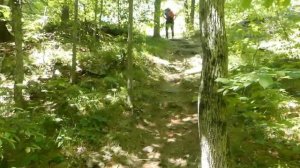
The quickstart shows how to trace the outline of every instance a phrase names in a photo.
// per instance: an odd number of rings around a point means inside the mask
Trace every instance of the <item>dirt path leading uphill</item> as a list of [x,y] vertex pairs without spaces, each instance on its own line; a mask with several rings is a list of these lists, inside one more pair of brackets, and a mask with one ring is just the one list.
[[142,164],[142,168],[153,168],[192,167],[197,167],[199,150],[198,140],[197,121],[196,101],[199,78],[199,73],[201,70],[201,58],[199,54],[200,48],[196,43],[182,39],[170,40],[171,46],[167,59],[152,57],[149,59],[159,68],[163,79],[159,82],[159,86],[152,89],[158,95],[157,100],[149,100],[149,107],[144,107],[146,116],[141,116],[142,120],[139,124],[140,129],[148,130],[151,138],[144,141],[143,154],[144,160]]
[[[133,114],[130,118],[135,118],[129,123],[125,123],[123,129],[114,131],[115,137],[111,143],[101,148],[101,153],[91,154],[89,155],[87,163],[96,164],[100,167],[113,168],[178,168],[183,167],[192,168],[196,168],[199,162],[199,145],[197,123],[197,94],[199,83],[199,79],[201,68],[201,58],[199,54],[200,48],[196,43],[189,40],[179,39],[174,40],[170,40],[170,47],[166,48],[168,54],[160,57],[154,56],[147,56],[150,68],[153,72],[143,79],[142,85],[135,87],[135,92],[139,95],[145,95],[137,98],[135,105],[135,110]],[[100,165],[99,160],[105,160],[106,164]]]

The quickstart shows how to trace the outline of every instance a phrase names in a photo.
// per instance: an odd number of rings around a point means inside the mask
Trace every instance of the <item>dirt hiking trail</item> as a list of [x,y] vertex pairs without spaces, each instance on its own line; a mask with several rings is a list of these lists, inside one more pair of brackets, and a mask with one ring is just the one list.
[[148,131],[147,137],[142,137],[138,138],[143,142],[138,143],[142,149],[141,157],[144,159],[138,167],[147,168],[156,168],[189,167],[193,168],[197,167],[199,160],[198,158],[199,152],[197,124],[197,109],[196,102],[201,66],[200,47],[197,43],[190,40],[179,39],[170,40],[170,46],[167,58],[151,57],[148,59],[159,69],[162,79],[151,88],[148,88],[158,96],[145,102],[145,106],[141,108],[143,112],[140,117],[140,121],[137,126],[137,128]]

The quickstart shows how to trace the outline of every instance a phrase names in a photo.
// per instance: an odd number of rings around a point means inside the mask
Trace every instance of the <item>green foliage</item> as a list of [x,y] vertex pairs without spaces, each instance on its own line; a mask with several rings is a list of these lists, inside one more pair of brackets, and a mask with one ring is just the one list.
[[234,10],[236,11],[234,12],[242,12],[254,10],[255,11],[259,10],[261,15],[262,14],[268,9],[271,9],[271,7],[273,11],[278,10],[285,9],[290,6],[291,2],[291,0],[229,0],[231,1],[227,1],[227,6],[230,6],[230,12]]
[[[146,140],[152,141],[154,130],[159,132],[165,130],[155,130],[156,126],[151,126],[151,130],[144,130],[144,125],[152,125],[150,119],[154,116],[158,116],[163,119],[161,125],[166,125],[167,116],[175,111],[168,111],[170,106],[182,113],[181,103],[191,104],[194,108],[194,102],[188,102],[196,87],[191,85],[191,81],[180,81],[181,85],[176,88],[167,83],[162,83],[161,72],[146,56],[157,56],[163,59],[173,60],[178,59],[173,55],[169,55],[170,41],[163,39],[154,39],[141,34],[143,26],[152,24],[152,7],[153,1],[139,0],[135,7],[135,20],[136,30],[134,36],[134,71],[132,75],[134,80],[134,99],[136,109],[129,110],[125,103],[127,98],[126,79],[126,47],[127,1],[121,1],[120,10],[121,19],[119,24],[116,18],[118,14],[116,1],[105,1],[104,6],[101,25],[94,24],[94,1],[81,0],[80,17],[79,60],[78,64],[80,69],[78,73],[79,79],[77,85],[71,85],[68,80],[70,69],[70,39],[73,12],[73,4],[69,1],[71,21],[62,26],[60,22],[61,8],[64,1],[32,1],[24,4],[25,45],[24,49],[30,58],[32,52],[31,48],[42,48],[54,44],[51,50],[59,48],[62,53],[51,54],[45,50],[45,58],[54,61],[48,65],[42,64],[34,67],[29,60],[26,65],[27,69],[26,77],[29,81],[25,90],[27,105],[26,110],[14,109],[12,102],[12,90],[6,86],[11,86],[14,63],[13,53],[8,53],[3,62],[0,92],[1,101],[0,106],[0,167],[35,167],[86,167],[86,158],[89,153],[96,151],[112,140],[117,141],[128,150],[132,150],[140,154],[140,148],[144,147]],[[295,33],[293,29],[297,29],[299,18],[296,13],[285,9],[289,6],[290,0],[232,0],[227,2],[227,29],[231,62],[230,78],[220,78],[216,80],[220,85],[219,92],[225,96],[227,100],[230,131],[231,149],[235,167],[255,168],[268,167],[297,167],[299,156],[299,143],[293,140],[288,134],[298,120],[289,120],[294,114],[281,104],[295,102],[292,96],[299,96],[300,62],[289,58],[292,54],[298,56],[294,49],[299,48],[298,44],[283,48],[288,52],[279,53],[271,48],[261,47],[261,43],[278,38],[280,44],[283,40],[293,40],[290,35]],[[0,10],[4,13],[5,19],[9,20],[9,11],[7,7],[0,6]],[[48,19],[47,24],[43,26],[39,21],[45,14]],[[62,75],[51,75],[52,69],[61,71]],[[189,94],[182,93],[181,86],[189,88]],[[86,148],[86,153],[81,154],[77,149]],[[174,153],[174,149],[161,151]],[[100,17],[100,8],[95,15]],[[156,91],[158,88],[163,89],[163,93]],[[101,32],[94,31],[101,26]],[[193,81],[198,84],[197,79]]]
[[244,8],[249,8],[251,5],[252,0],[242,0],[241,2],[241,6]]
[[[241,69],[229,78],[220,78],[216,80],[223,86],[218,90],[226,96],[228,103],[228,118],[230,121],[230,136],[235,135],[232,139],[231,144],[231,150],[235,158],[241,158],[233,164],[237,167],[247,167],[242,163],[247,162],[252,163],[248,167],[258,167],[265,166],[272,167],[271,165],[277,165],[273,160],[272,155],[270,156],[263,151],[265,146],[267,145],[269,150],[276,151],[277,155],[294,155],[295,153],[290,148],[288,153],[284,151],[289,145],[293,144],[294,148],[298,148],[298,144],[288,140],[282,130],[286,128],[291,128],[295,125],[284,119],[286,110],[281,107],[284,102],[293,102],[293,99],[289,96],[288,92],[284,89],[286,84],[285,80],[299,80],[299,70],[291,70],[273,69],[265,67],[245,74],[242,67]],[[278,164],[279,165],[288,165],[293,168],[295,164],[286,158],[282,158],[281,161],[287,164]],[[250,156],[245,155],[246,151],[256,148],[258,153]],[[236,135],[239,135],[237,139]]]
[[267,75],[261,75],[259,79],[259,83],[262,87],[266,89],[267,88],[273,84],[273,80],[271,76]]
[[263,5],[267,8],[271,7],[272,3],[273,5],[274,0],[264,0],[263,3]]
[[4,5],[0,5],[0,20],[10,20],[10,16],[11,12],[10,14],[10,8],[9,7]]
[[[45,160],[43,159],[50,160],[54,157],[51,153],[56,150],[53,142],[47,136],[47,130],[51,129],[52,130],[51,134],[55,134],[55,120],[53,124],[49,124],[45,125],[45,123],[49,123],[50,120],[39,115],[33,115],[29,111],[25,111],[17,109],[10,112],[11,117],[6,117],[1,119],[0,124],[1,128],[0,132],[1,132],[0,138],[1,144],[1,154],[2,161],[8,160],[12,157],[16,159],[13,161],[9,161],[9,165],[14,166],[25,166],[32,165],[33,162],[38,163],[40,159]],[[43,153],[43,155],[39,154]]]
[[225,96],[229,91],[236,91],[245,89],[250,86],[258,83],[259,85],[265,89],[270,88],[275,88],[279,86],[279,82],[283,79],[299,79],[300,77],[300,71],[296,70],[285,70],[285,71],[273,69],[265,67],[262,68],[248,73],[238,74],[233,76],[229,79],[223,78],[219,78],[215,81],[222,83],[224,85],[223,86],[219,91],[224,93]]
[[289,6],[291,2],[291,0],[264,0],[263,3],[263,5],[267,8],[271,7],[272,5],[273,4],[274,4],[280,8],[283,8]]
[[138,43],[140,44],[136,46],[138,52],[144,52],[157,56],[165,56],[167,55],[166,50],[167,52],[166,48],[169,48],[170,42],[169,44],[168,40],[161,38],[155,38],[142,35],[137,35],[136,40],[137,44]]

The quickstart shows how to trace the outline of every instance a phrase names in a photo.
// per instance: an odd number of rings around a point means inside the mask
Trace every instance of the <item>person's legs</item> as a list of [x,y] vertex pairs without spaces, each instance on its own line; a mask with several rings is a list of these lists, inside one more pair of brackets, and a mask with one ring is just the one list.
[[172,37],[173,39],[174,37],[174,21],[171,25]]
[[166,23],[165,30],[166,28],[166,38],[168,38],[168,35],[169,23]]

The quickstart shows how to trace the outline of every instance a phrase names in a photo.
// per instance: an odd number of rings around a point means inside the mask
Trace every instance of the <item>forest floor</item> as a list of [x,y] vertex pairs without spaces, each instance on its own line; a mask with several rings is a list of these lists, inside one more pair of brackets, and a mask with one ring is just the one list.
[[[144,113],[140,117],[142,120],[137,124],[137,128],[146,130],[149,132],[149,136],[139,139],[143,142],[141,147],[143,152],[144,161],[141,167],[146,168],[173,167],[197,167],[199,152],[199,142],[197,124],[197,109],[196,100],[198,92],[199,79],[201,68],[201,57],[199,54],[200,48],[200,44],[187,39],[174,39],[170,41],[170,47],[168,50],[168,55],[161,58],[153,56],[149,57],[149,59],[161,72],[162,78],[157,85],[152,91],[159,96],[153,99],[149,99],[147,103],[149,107],[145,106]],[[136,139],[132,139],[132,143],[136,141]]]
[[[76,85],[70,85],[69,80],[69,73],[72,53],[70,43],[65,43],[53,38],[48,38],[40,43],[31,43],[26,45],[26,56],[25,63],[27,87],[25,93],[28,107],[24,111],[16,113],[13,107],[12,95],[14,61],[12,45],[0,47],[1,51],[6,54],[1,60],[1,104],[0,109],[5,119],[2,130],[21,138],[8,143],[4,140],[5,146],[15,143],[15,148],[5,148],[5,157],[9,158],[8,164],[15,167],[20,167],[25,164],[35,167],[46,167],[50,165],[56,168],[74,167],[137,168],[197,168],[199,161],[199,142],[197,124],[197,99],[200,80],[201,65],[200,44],[198,38],[184,39],[154,39],[150,37],[137,38],[136,50],[133,99],[134,107],[132,112],[125,103],[127,93],[125,88],[126,84],[120,60],[112,61],[118,53],[113,53],[116,45],[108,43],[102,50],[111,49],[107,52],[92,53],[84,44],[79,47],[80,64],[79,80]],[[227,95],[230,116],[228,129],[233,162],[240,168],[257,168],[268,167],[299,168],[300,136],[300,107],[299,103],[300,81],[297,77],[300,61],[296,59],[280,59],[268,62],[264,66],[273,67],[272,75],[277,73],[279,77],[275,76],[277,87],[267,89],[260,86],[258,80],[252,80],[251,76],[256,73],[262,73],[239,65],[245,70],[230,72],[237,84],[229,87],[235,88],[238,83],[245,86],[245,78],[251,81],[250,85]],[[259,50],[265,56],[268,50]],[[289,78],[288,74],[296,76],[295,78]],[[138,51],[141,46],[146,47]]]
[[[137,93],[140,89],[144,91],[146,90],[151,94],[136,105],[139,110],[134,111],[137,120],[129,129],[127,135],[123,130],[117,140],[120,144],[120,147],[109,147],[112,149],[116,148],[120,150],[120,148],[128,152],[124,159],[115,159],[110,163],[105,163],[106,167],[126,167],[157,168],[188,167],[197,167],[199,160],[199,142],[197,124],[197,99],[201,66],[201,60],[199,43],[191,40],[181,39],[173,39],[168,42],[170,47],[166,50],[167,55],[158,56],[148,55],[147,58],[151,65],[151,69],[156,69],[159,75],[158,80],[152,80],[148,84],[135,88]],[[119,152],[113,152],[116,158],[121,157]]]
[[[159,80],[151,80],[148,86],[146,81],[141,89],[144,90],[149,90],[150,95],[147,95],[143,102],[138,103],[138,121],[125,137],[118,139],[122,148],[132,152],[136,157],[131,163],[129,167],[156,168],[171,168],[180,167],[197,168],[199,161],[199,142],[197,126],[197,96],[200,79],[201,65],[201,61],[199,41],[191,39],[175,39],[169,41],[169,47],[166,49],[168,54],[157,56],[151,55],[147,57],[151,64],[151,69],[156,69],[160,75]],[[299,98],[292,96],[287,93],[284,101],[276,102],[274,106],[279,109],[280,117],[277,116],[277,110],[273,109],[271,116],[266,115],[251,124],[251,119],[245,113],[246,119],[239,115],[231,116],[229,130],[231,144],[231,148],[236,165],[233,167],[278,167],[297,168],[299,164],[298,158],[299,144]],[[276,100],[277,93],[271,93],[275,91],[263,90],[259,94],[273,95]],[[242,104],[237,106],[234,110],[245,110]],[[288,92],[295,93],[299,89],[298,85]],[[267,101],[268,105],[272,106],[273,102],[263,98],[263,101]],[[290,87],[290,83],[282,86]],[[139,92],[139,87],[137,87],[135,92]],[[256,115],[253,111],[251,115]]]

